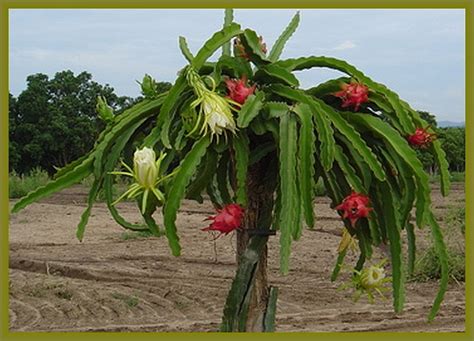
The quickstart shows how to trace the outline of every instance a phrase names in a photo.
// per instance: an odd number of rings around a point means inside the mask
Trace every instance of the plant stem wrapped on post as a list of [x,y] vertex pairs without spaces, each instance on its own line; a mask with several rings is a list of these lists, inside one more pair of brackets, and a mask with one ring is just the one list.
[[[381,285],[391,279],[395,312],[402,311],[404,303],[405,267],[402,249],[402,231],[407,229],[410,263],[414,262],[415,233],[410,222],[412,207],[416,208],[416,222],[419,228],[430,226],[442,270],[440,288],[429,315],[430,320],[434,318],[440,307],[447,285],[447,255],[440,228],[433,216],[428,178],[414,148],[428,148],[435,156],[441,175],[442,193],[446,195],[449,188],[449,176],[444,153],[430,128],[410,106],[385,86],[372,80],[350,64],[334,58],[313,56],[281,60],[280,56],[287,41],[297,28],[300,18],[298,12],[267,54],[265,40],[251,29],[243,29],[233,21],[232,10],[226,10],[224,27],[207,40],[195,55],[188,49],[185,38],[180,37],[180,48],[189,64],[182,69],[174,85],[165,94],[156,95],[154,81],[147,75],[141,85],[146,98],[120,115],[110,116],[105,103],[99,102],[98,109],[108,124],[90,153],[60,170],[53,181],[29,194],[14,205],[14,213],[31,203],[71,185],[93,173],[95,180],[88,197],[88,206],[80,220],[77,235],[81,239],[99,190],[104,188],[109,209],[116,222],[128,229],[149,231],[158,236],[165,234],[173,255],[178,256],[181,250],[176,222],[179,206],[184,197],[202,201],[201,194],[206,190],[219,213],[207,229],[227,233],[237,230],[237,272],[224,309],[222,331],[274,331],[277,290],[267,284],[267,256],[268,235],[277,234],[280,243],[280,269],[283,274],[289,273],[292,242],[302,237],[304,224],[311,228],[314,224],[313,200],[315,185],[321,177],[334,207],[339,213],[344,234],[331,280],[336,279],[348,249],[355,250],[358,241],[359,260],[353,267],[353,287],[373,298],[372,291],[382,292]],[[295,72],[311,68],[330,68],[344,73],[346,77],[330,80],[306,90],[300,88]],[[138,204],[144,223],[138,225],[127,222],[113,205],[123,197],[139,197]],[[386,276],[381,264],[366,267],[365,262],[371,259],[372,246],[389,245],[391,274]],[[136,182],[118,200],[113,197],[113,176],[133,176]],[[134,168],[130,169],[131,159],[121,162],[128,172],[115,170],[124,150],[132,146],[142,145],[135,155]],[[164,230],[157,225],[152,214],[162,206]],[[224,54],[216,61],[209,63],[209,59],[221,47]],[[155,163],[155,153],[161,155]]]

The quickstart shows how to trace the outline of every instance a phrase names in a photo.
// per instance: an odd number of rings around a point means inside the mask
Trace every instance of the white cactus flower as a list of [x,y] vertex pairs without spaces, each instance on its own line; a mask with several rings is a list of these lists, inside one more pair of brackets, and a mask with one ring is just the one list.
[[350,281],[340,286],[339,290],[350,288],[354,289],[353,299],[356,303],[362,295],[366,294],[370,304],[375,301],[375,294],[379,294],[381,298],[386,299],[384,292],[391,290],[384,285],[391,281],[391,277],[387,276],[384,269],[384,265],[387,261],[387,259],[383,259],[378,264],[367,267],[360,271],[355,269],[350,269],[353,275]]
[[214,93],[211,93],[207,96],[206,96],[201,104],[202,108],[202,111],[205,116],[205,123],[210,130],[213,135],[220,135],[226,130],[228,130],[235,134],[236,128],[236,124],[231,112],[229,104],[227,103],[225,99]]
[[190,67],[187,72],[187,77],[188,83],[192,86],[197,97],[198,98],[189,105],[192,108],[200,107],[197,121],[194,127],[189,133],[189,136],[200,128],[199,134],[206,135],[210,129],[211,137],[223,135],[226,136],[226,132],[229,131],[235,133],[237,129],[235,121],[232,112],[233,108],[231,104],[239,106],[239,104],[228,98],[223,97],[214,91],[215,89],[215,84],[213,78],[208,78],[212,81],[213,85],[212,89],[208,89],[199,75],[194,69]]
[[134,153],[134,172],[135,178],[138,184],[144,188],[149,189],[154,188],[158,175],[158,170],[156,162],[156,155],[153,149],[146,147],[142,148],[144,149],[138,150]]
[[123,161],[122,164],[129,172],[119,171],[109,173],[116,175],[124,175],[132,177],[135,179],[135,183],[130,186],[127,191],[120,196],[113,204],[114,205],[126,197],[130,199],[142,194],[141,212],[145,214],[148,198],[150,191],[155,196],[159,203],[163,203],[165,200],[164,194],[158,189],[158,185],[162,182],[175,174],[176,170],[166,176],[162,176],[160,169],[161,163],[166,156],[166,153],[161,153],[157,161],[156,158],[156,154],[152,148],[144,147],[145,148],[135,150],[133,162],[133,170],[126,164]]
[[369,289],[378,287],[383,281],[386,275],[383,267],[375,266],[373,265],[363,270],[361,276],[361,282],[362,286]]

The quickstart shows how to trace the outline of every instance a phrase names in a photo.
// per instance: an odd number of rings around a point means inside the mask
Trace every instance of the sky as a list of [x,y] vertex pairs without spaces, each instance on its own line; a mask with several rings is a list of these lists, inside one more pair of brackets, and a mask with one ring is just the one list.
[[[77,73],[88,71],[98,83],[111,85],[118,95],[137,97],[140,92],[138,83],[146,72],[159,81],[175,82],[177,71],[187,64],[178,47],[178,37],[184,35],[192,52],[196,52],[211,35],[222,27],[224,10],[214,9],[173,10],[163,9],[129,10],[107,10],[85,9],[77,10],[11,9],[9,15],[9,68],[10,92],[16,96],[26,88],[26,77],[31,74],[43,73],[53,77],[56,72],[68,69]],[[384,84],[396,92],[414,108],[434,113],[438,120],[465,121],[465,14],[463,9],[358,10],[300,9],[301,19],[299,28],[287,44],[282,59],[311,55],[336,57],[348,61],[374,80]],[[244,10],[236,9],[233,19],[245,28],[251,28],[261,35],[270,48],[298,9],[278,10]],[[296,73],[303,88],[310,87],[322,81],[340,76],[338,72],[325,69],[313,69]]]

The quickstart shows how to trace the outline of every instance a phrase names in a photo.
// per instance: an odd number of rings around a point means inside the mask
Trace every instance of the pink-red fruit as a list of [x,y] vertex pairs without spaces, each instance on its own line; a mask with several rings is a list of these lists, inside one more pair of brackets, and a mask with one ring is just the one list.
[[343,219],[349,219],[353,228],[356,223],[359,218],[367,218],[372,208],[368,207],[370,201],[369,197],[361,193],[357,193],[353,191],[350,195],[343,199],[342,203],[335,207],[336,211],[337,210],[343,211]]
[[368,87],[360,83],[354,82],[349,83],[351,84],[343,83],[341,86],[341,91],[334,93],[334,96],[339,97],[342,101],[342,108],[350,107],[354,107],[354,111],[358,111],[360,105],[368,101]]
[[217,231],[225,235],[239,228],[240,227],[244,212],[242,208],[237,204],[230,204],[219,210],[217,210],[218,214],[209,217],[205,220],[212,220],[211,224],[207,227],[201,230],[206,231]]
[[436,139],[436,135],[431,133],[428,133],[427,131],[429,127],[425,128],[418,128],[416,129],[414,134],[408,136],[407,139],[409,143],[413,146],[417,148],[427,148],[431,142],[435,139]]
[[242,105],[250,95],[254,93],[256,87],[255,83],[253,86],[246,86],[247,78],[244,74],[240,80],[236,79],[229,79],[225,80],[228,92],[228,97],[234,101]]

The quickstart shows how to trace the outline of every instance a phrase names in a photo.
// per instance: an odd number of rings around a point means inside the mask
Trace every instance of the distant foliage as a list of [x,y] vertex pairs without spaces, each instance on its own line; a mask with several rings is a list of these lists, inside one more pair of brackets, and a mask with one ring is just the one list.
[[440,128],[438,131],[440,141],[441,139],[442,146],[445,151],[447,160],[451,171],[461,172],[465,171],[465,127],[449,127],[447,128]]
[[435,115],[425,111],[418,111],[419,114],[421,118],[425,120],[431,127],[435,128],[437,127],[437,123]]
[[36,168],[27,173],[29,174],[19,175],[14,171],[10,174],[9,179],[9,198],[19,198],[25,195],[31,191],[36,189],[41,186],[45,185],[50,179],[46,171]]
[[[98,117],[96,111],[97,96],[104,97],[117,114],[143,98],[134,99],[129,97],[116,95],[113,88],[108,85],[102,85],[92,80],[92,75],[86,71],[75,75],[71,70],[57,72],[52,79],[44,74],[38,73],[27,77],[27,88],[16,98],[9,94],[9,139],[10,171],[14,170],[21,175],[37,167],[44,169],[50,174],[55,172],[55,167],[62,167],[88,152],[93,146],[98,135],[105,125]],[[158,91],[165,91],[170,87],[170,83],[158,83]]]
[[[434,115],[424,111],[417,111],[420,115],[431,127],[435,129],[437,137],[441,142],[441,145],[446,154],[446,158],[449,164],[449,170],[452,172],[464,172],[465,168],[465,127],[448,127],[442,128],[438,126]],[[425,170],[432,174],[436,174],[437,172],[436,162],[431,149],[418,149],[416,150],[418,158],[422,161]]]

